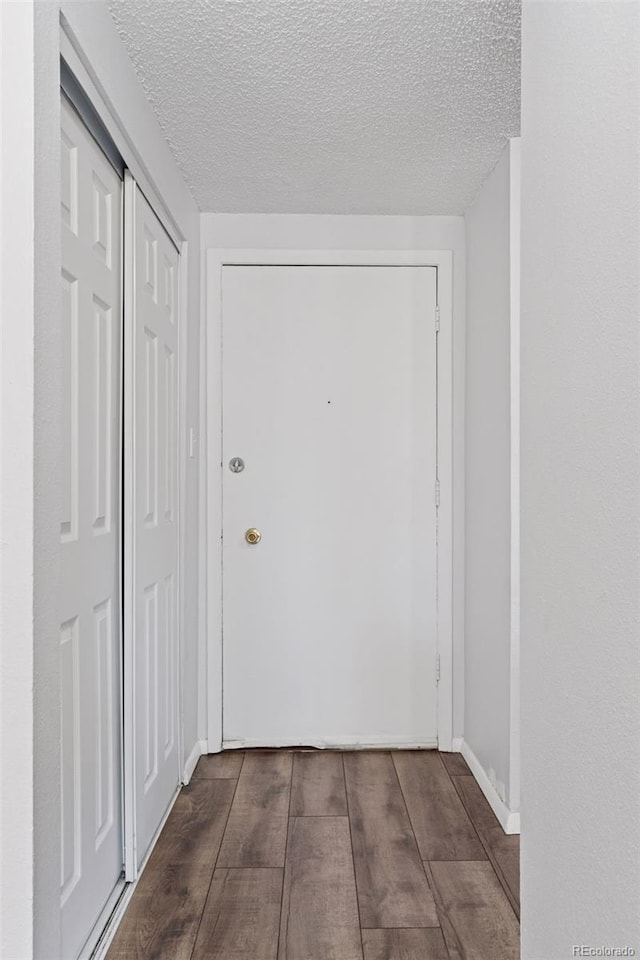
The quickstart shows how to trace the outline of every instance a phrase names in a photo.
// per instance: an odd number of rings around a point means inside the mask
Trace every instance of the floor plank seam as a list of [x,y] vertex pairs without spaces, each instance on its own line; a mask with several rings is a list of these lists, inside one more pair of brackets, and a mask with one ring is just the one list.
[[428,861],[423,861],[423,868],[427,877],[427,881],[430,887],[436,907],[436,911],[440,920],[440,926],[448,955],[452,957],[450,946],[450,939],[453,938],[455,950],[458,956],[457,960],[466,960],[466,952],[453,926],[449,923],[446,911],[434,878],[430,870]]
[[413,822],[409,810],[407,802],[398,773],[396,765],[391,754],[392,764],[406,811],[408,819],[412,832],[417,851],[424,870],[428,886],[434,899],[437,915],[440,920],[439,927],[442,931],[442,923],[440,917],[440,912],[438,909],[437,899],[428,873],[424,869],[424,865]]
[[197,776],[194,775],[191,779],[195,781],[234,781],[238,779],[237,777],[206,776],[201,775]]
[[[511,907],[513,908],[511,901],[510,895],[505,888],[502,879],[498,873],[493,862],[493,858],[490,854],[486,843],[471,814],[471,812],[456,788],[454,777],[449,771],[447,766],[441,758],[442,764],[452,785],[464,808],[474,831],[482,848],[485,852],[486,858],[490,864],[502,889],[503,889]],[[432,862],[439,862],[435,860]]]
[[[442,928],[451,956],[459,960],[466,960],[471,954],[479,960],[517,960],[520,956],[520,926],[490,861],[468,861],[424,861],[424,869],[431,877],[438,912],[442,918]],[[464,871],[465,866],[477,869]],[[436,872],[431,867],[439,867]]]
[[341,756],[347,813],[347,819],[349,827],[349,833],[354,881],[356,893],[356,902],[358,914],[358,923],[360,935],[360,944],[362,956],[364,960],[364,944],[362,934],[362,920],[360,906],[360,901],[356,868],[351,821],[351,814],[349,800],[349,793],[347,789],[347,780],[344,759],[344,751],[342,751]]
[[[282,933],[284,902],[285,880],[285,876],[287,868],[287,859],[289,844],[289,838],[291,823],[291,811],[293,788],[293,782],[295,763],[295,753],[292,757],[289,790],[289,796],[287,820],[287,827],[285,845],[284,861],[282,873],[281,903],[280,916],[280,922],[278,926],[278,935],[276,949],[276,956],[273,960],[279,960],[280,956],[280,945]],[[287,918],[287,928],[288,926],[288,916]]]
[[494,854],[484,837],[483,832],[479,830],[472,816],[472,813],[464,797],[457,788],[456,784],[456,780],[468,776],[475,782],[475,779],[472,774],[458,775],[454,775],[449,772],[446,764],[443,764],[451,782],[462,804],[468,815],[474,830],[485,852],[487,859],[491,865],[493,870],[515,916],[519,925],[520,921],[519,904],[517,910],[514,904],[514,897],[502,873],[502,870],[497,867]]
[[[438,863],[439,862],[447,863],[466,862],[473,862],[484,863],[490,860],[489,856],[479,857],[472,857],[466,856],[461,858],[435,856],[430,858],[428,862]],[[484,850],[484,843],[483,848]]]
[[238,776],[235,780],[235,784],[233,793],[225,822],[225,826],[222,832],[220,842],[214,863],[206,895],[203,902],[203,907],[200,916],[192,948],[189,955],[190,960],[192,959],[194,955],[208,900],[210,895],[219,857],[232,808],[234,803],[243,766],[244,766],[244,754],[243,756],[242,763],[238,772]]
[[[404,925],[400,926],[396,925],[392,925],[362,926],[360,931],[381,930],[441,930],[442,928],[441,924],[439,923],[429,925],[425,924],[420,926],[410,925]],[[482,863],[486,861],[478,861]]]
[[371,927],[365,926],[360,929],[364,930],[414,930],[418,931],[425,930],[436,930],[441,929],[441,925],[439,924],[417,926],[413,925],[393,926],[377,926]]
[[334,819],[338,818],[347,819],[347,815],[343,814],[318,814],[313,813],[309,814],[296,814],[290,817],[290,819]]

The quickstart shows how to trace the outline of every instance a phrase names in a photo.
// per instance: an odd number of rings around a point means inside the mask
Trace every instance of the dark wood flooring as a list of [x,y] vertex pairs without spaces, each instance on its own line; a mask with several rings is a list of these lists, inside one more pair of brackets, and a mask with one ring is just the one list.
[[109,949],[107,960],[519,960],[519,837],[506,836],[461,756],[431,751],[340,751],[288,750],[233,751],[201,758],[190,784],[181,791]]

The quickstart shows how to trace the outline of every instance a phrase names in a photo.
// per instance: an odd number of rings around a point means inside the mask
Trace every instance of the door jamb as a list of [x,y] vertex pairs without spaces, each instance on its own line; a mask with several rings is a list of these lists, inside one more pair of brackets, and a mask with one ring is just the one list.
[[259,266],[427,266],[437,268],[437,303],[440,321],[437,336],[437,466],[440,494],[437,525],[437,651],[439,656],[440,678],[437,684],[437,725],[438,749],[451,752],[453,736],[453,308],[453,256],[451,250],[293,250],[209,249],[206,253],[206,322],[207,526],[206,548],[207,570],[207,728],[209,753],[222,750],[222,459],[221,436],[222,412],[222,365],[221,346],[222,324],[222,268],[229,265]]

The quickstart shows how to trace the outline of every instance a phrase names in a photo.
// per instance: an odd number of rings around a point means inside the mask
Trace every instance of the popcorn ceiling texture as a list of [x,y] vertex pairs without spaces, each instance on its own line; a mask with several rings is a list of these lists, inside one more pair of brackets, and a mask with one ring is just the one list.
[[203,212],[383,214],[462,214],[497,161],[507,138],[519,134],[520,58],[520,3],[513,0],[173,0],[109,0],[110,10],[165,135]]

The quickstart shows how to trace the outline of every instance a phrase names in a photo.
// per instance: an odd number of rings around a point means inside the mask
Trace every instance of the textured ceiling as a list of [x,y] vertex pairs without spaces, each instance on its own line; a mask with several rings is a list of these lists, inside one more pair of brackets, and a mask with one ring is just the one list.
[[519,133],[520,39],[520,2],[515,0],[108,0],[112,15],[167,139],[202,211],[287,213],[458,214],[464,210],[495,163],[507,138]]

